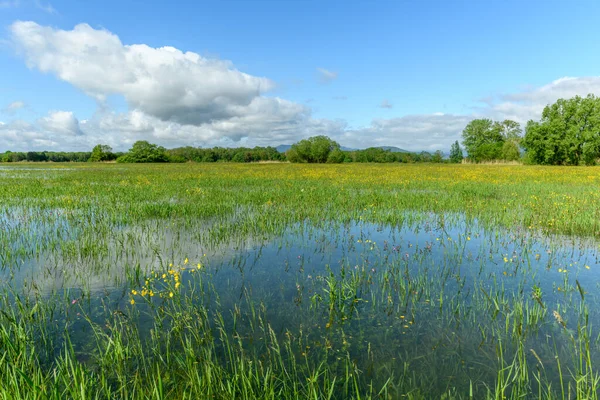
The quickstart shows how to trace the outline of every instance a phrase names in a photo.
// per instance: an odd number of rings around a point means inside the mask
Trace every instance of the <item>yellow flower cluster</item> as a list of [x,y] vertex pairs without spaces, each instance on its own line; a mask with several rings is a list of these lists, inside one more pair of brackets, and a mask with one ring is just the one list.
[[[182,274],[187,273],[193,274],[203,269],[203,265],[200,261],[196,266],[188,266],[190,260],[186,257],[183,263],[183,267],[176,266],[172,263],[169,264],[169,268],[166,272],[162,273],[155,271],[151,271],[150,275],[145,280],[144,284],[140,290],[132,289],[130,293],[130,304],[135,305],[135,296],[140,296],[143,298],[148,299],[157,296],[161,298],[172,298],[175,296],[175,292],[180,289]],[[156,286],[158,284],[163,286],[163,290],[157,289]]]

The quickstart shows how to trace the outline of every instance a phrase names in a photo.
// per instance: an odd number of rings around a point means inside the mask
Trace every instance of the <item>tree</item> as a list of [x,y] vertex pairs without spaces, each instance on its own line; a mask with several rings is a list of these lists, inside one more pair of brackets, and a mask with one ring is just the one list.
[[443,153],[441,150],[437,150],[432,156],[431,158],[431,162],[436,163],[443,163]]
[[508,161],[515,161],[520,159],[520,150],[519,146],[517,142],[513,140],[508,140],[510,141],[505,141],[502,147],[501,152],[501,159]]
[[8,150],[3,154],[2,154],[0,158],[0,162],[13,162],[12,152],[9,150]]
[[522,131],[520,126],[517,122],[510,120],[505,120],[502,122],[497,122],[499,129],[504,141],[501,151],[501,159],[508,161],[514,161],[519,160],[521,156],[520,145],[522,138]]
[[538,164],[563,165],[579,165],[583,163],[593,165],[600,156],[600,98],[589,95],[584,98],[579,96],[569,99],[560,99],[553,104],[545,107],[540,122],[529,121],[526,127],[526,133],[521,143],[527,154],[527,158],[530,162]]
[[97,162],[113,160],[115,158],[111,147],[107,145],[98,144],[93,148],[92,153],[88,161],[91,162]]
[[117,159],[117,162],[132,163],[145,163],[168,162],[169,160],[168,156],[164,147],[153,144],[146,141],[136,141],[128,153],[127,153]]
[[26,153],[26,160],[32,162],[37,162],[48,161],[47,153],[43,152],[33,152],[31,151]]
[[428,152],[426,151],[422,151],[422,152],[418,154],[418,161],[423,162],[431,162],[432,158],[432,155]]
[[287,158],[290,162],[326,163],[331,152],[341,149],[340,148],[339,144],[326,136],[317,136],[305,139],[293,144],[286,154]]
[[469,122],[462,132],[463,144],[467,152],[470,159],[477,162],[487,160],[497,159],[500,158],[501,149],[504,141],[500,125],[489,119],[476,119]]
[[462,162],[463,158],[463,153],[459,143],[457,139],[451,146],[449,158],[451,163],[458,163]]
[[495,122],[495,127],[499,130],[500,134],[505,142],[508,141],[514,141],[518,143],[520,140],[522,135],[522,131],[520,126],[517,122],[510,120],[505,120],[501,122]]
[[327,159],[327,163],[343,163],[345,159],[345,153],[338,148],[339,149],[334,149],[329,155]]

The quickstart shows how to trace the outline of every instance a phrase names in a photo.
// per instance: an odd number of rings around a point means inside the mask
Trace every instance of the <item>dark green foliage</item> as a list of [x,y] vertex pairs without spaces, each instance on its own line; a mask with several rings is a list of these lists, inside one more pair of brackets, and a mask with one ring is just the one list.
[[451,163],[458,163],[462,162],[463,158],[463,153],[459,143],[457,139],[451,146],[449,158]]
[[19,162],[23,161],[36,162],[86,162],[90,158],[91,152],[50,152],[46,151],[34,152],[33,151],[27,152],[17,152],[7,151],[4,153],[0,153],[0,162]]
[[490,119],[475,119],[468,124],[463,131],[462,135],[463,139],[463,144],[471,160],[476,162],[488,160],[499,159],[503,140],[497,125]]
[[560,99],[555,103],[544,108],[540,122],[529,121],[526,127],[526,133],[522,143],[527,153],[527,158],[531,163],[553,165],[578,165],[582,164],[593,165],[600,156],[600,99],[591,94],[584,98],[577,96],[568,100]]
[[431,162],[436,163],[442,163],[444,162],[443,157],[443,153],[439,150],[437,150],[431,157]]
[[344,152],[339,149],[334,149],[329,155],[327,159],[327,163],[343,163],[345,160],[346,156]]
[[[516,121],[506,120],[499,122],[495,122],[489,119],[475,119],[468,124],[463,131],[462,135],[463,139],[463,144],[471,161],[477,162],[504,159],[505,154],[514,157],[514,150],[516,146],[517,152],[521,136],[521,130],[519,125]],[[504,144],[511,141],[512,145],[504,149]]]
[[219,147],[202,149],[204,148],[185,147],[166,150],[171,160],[180,160],[198,162],[238,162],[243,163],[247,162],[270,161],[281,161],[285,160],[285,155],[280,153],[273,147],[261,147],[247,148],[243,147],[237,148],[227,148]]
[[505,142],[504,143],[501,150],[501,159],[508,161],[515,161],[520,159],[520,151],[518,143],[514,141],[510,140]]
[[116,155],[112,152],[112,148],[107,145],[97,144],[93,149],[90,157],[88,161],[90,162],[94,162],[111,161],[117,159]]
[[290,162],[324,163],[328,161],[329,155],[336,150],[340,150],[340,145],[336,142],[326,136],[317,136],[302,140],[300,142],[293,144],[291,148],[287,153],[287,157]]
[[362,150],[358,150],[352,153],[354,154],[353,161],[358,162],[368,162],[383,163],[396,162],[398,161],[397,156],[403,153],[393,153],[389,150],[386,150],[379,147],[373,147]]
[[425,162],[431,162],[432,160],[432,155],[429,153],[425,151],[419,153],[419,156],[418,161]]
[[164,147],[153,144],[146,141],[136,141],[128,153],[127,153],[117,159],[117,162],[128,163],[147,163],[168,162],[169,160]]

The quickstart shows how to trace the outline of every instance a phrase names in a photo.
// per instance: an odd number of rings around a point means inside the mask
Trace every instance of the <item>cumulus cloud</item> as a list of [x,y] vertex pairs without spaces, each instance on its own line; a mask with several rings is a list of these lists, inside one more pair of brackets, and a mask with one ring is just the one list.
[[515,93],[501,94],[497,96],[489,96],[483,99],[485,106],[476,108],[477,113],[497,119],[511,119],[525,124],[529,119],[539,119],[543,110],[546,105],[551,104],[562,98],[571,98],[577,95],[582,96],[586,96],[590,94],[600,95],[600,76],[595,77],[565,77],[555,80],[548,84],[538,87],[528,87]]
[[81,132],[78,119],[74,116],[72,112],[64,111],[52,111],[45,117],[39,119],[38,122],[39,126],[43,129],[54,134],[70,136],[76,136],[81,134]]
[[50,138],[47,132],[42,131],[38,126],[19,120],[6,123],[0,124],[0,149],[4,150],[22,151],[51,149],[55,147],[59,144]]
[[370,126],[364,128],[346,130],[337,140],[347,146],[357,148],[379,146],[396,146],[408,150],[422,150],[431,151],[447,149],[459,136],[465,126],[473,117],[465,115],[458,115],[435,113],[437,114],[409,115],[398,118],[373,120]]
[[212,147],[217,146],[265,146],[292,143],[301,138],[318,135],[340,134],[345,128],[345,122],[315,119],[310,116],[310,110],[298,104],[280,99],[256,98],[245,114],[225,121],[216,121],[198,126],[184,125],[158,119],[139,111],[133,111],[125,113],[101,112],[80,126],[86,137],[102,138],[115,149],[126,149],[137,140],[147,140],[167,147],[190,146]]
[[389,109],[393,108],[393,105],[388,101],[390,100],[385,99],[380,103],[379,107],[387,109]]
[[324,84],[329,83],[338,78],[338,73],[336,72],[330,71],[324,68],[317,68],[319,82],[324,83]]
[[192,52],[183,52],[172,47],[153,48],[143,44],[124,45],[116,35],[108,31],[95,29],[86,24],[77,25],[73,30],[61,30],[43,26],[33,22],[17,21],[11,25],[10,30],[13,42],[29,67],[54,74],[60,79],[70,83],[102,103],[111,94],[121,94],[132,109],[136,109],[164,121],[170,121],[188,125],[199,125],[239,116],[260,94],[273,88],[274,84],[271,80],[243,73],[234,68],[230,62],[216,59],[209,59]]
[[188,146],[262,146],[294,143],[303,138],[318,135],[327,135],[345,146],[356,148],[375,146],[395,146],[414,151],[447,150],[455,140],[460,140],[461,132],[469,121],[475,118],[514,119],[522,123],[530,118],[539,119],[544,106],[561,97],[584,96],[589,93],[591,78],[580,78],[588,84],[582,85],[579,79],[559,80],[538,88],[528,88],[522,91],[494,97],[505,101],[494,102],[471,113],[462,115],[441,113],[410,115],[394,118],[373,120],[367,127],[349,128],[344,120],[317,119],[312,118],[310,107],[278,98],[256,97],[246,106],[241,106],[234,117],[224,120],[217,120],[199,125],[186,125],[171,121],[166,121],[139,110],[117,113],[102,108],[89,120],[78,122],[74,115],[68,112],[54,112],[32,124],[20,121],[12,122],[0,126],[0,148],[19,150],[39,149],[88,150],[98,143],[106,143],[119,150],[127,150],[136,140],[147,140],[167,147]]
[[[530,119],[538,119],[544,106],[559,99],[591,93],[600,94],[600,77],[562,78],[543,86],[525,88],[516,92],[490,96],[470,113],[464,115],[443,113],[408,115],[385,119],[375,119],[366,127],[349,128],[344,120],[315,119],[307,105],[264,95],[276,85],[267,78],[250,75],[236,69],[231,62],[210,58],[169,47],[154,48],[143,44],[124,45],[114,33],[81,24],[70,30],[61,30],[29,22],[18,21],[10,26],[11,41],[29,67],[52,75],[71,84],[97,100],[100,106],[96,114],[84,121],[79,121],[71,111],[54,111],[32,123],[16,120],[0,125],[0,149],[27,150],[90,150],[96,143],[107,143],[117,150],[126,150],[137,140],[148,140],[166,147],[187,146],[245,146],[289,144],[310,136],[328,135],[344,146],[359,148],[384,145],[401,147],[413,151],[447,149],[460,135],[465,125],[474,118],[513,119],[522,123]],[[110,110],[105,102],[107,97],[115,94],[123,96],[130,110],[121,114]],[[338,73],[318,67],[320,82],[327,83],[337,79]],[[21,102],[14,102],[3,109],[8,114],[26,106]],[[384,99],[379,107],[390,109],[392,104]]]

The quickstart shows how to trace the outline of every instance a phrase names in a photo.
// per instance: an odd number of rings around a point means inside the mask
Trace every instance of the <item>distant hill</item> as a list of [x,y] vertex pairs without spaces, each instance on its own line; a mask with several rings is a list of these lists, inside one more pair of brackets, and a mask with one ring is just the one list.
[[394,153],[399,152],[406,153],[410,153],[410,151],[393,146],[379,146],[375,148],[379,148]]
[[[399,152],[403,152],[408,153],[409,151],[397,147],[391,146],[379,146],[374,148],[380,148],[384,150],[389,151],[394,153]],[[283,153],[287,152],[291,147],[291,145],[283,144],[278,146],[277,145],[276,149],[278,152]],[[354,151],[358,150],[358,149],[341,146],[340,149],[344,151]]]

